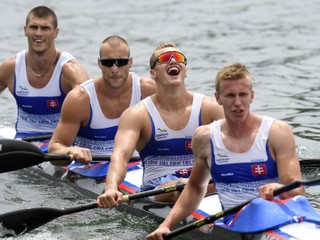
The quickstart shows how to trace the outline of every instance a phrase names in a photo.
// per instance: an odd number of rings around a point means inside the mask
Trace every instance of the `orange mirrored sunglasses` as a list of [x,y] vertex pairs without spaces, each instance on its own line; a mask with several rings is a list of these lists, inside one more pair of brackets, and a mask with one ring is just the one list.
[[160,64],[171,62],[170,61],[172,57],[177,61],[175,62],[187,64],[187,59],[181,52],[173,51],[169,51],[161,54],[155,59],[151,67],[152,70],[158,62]]

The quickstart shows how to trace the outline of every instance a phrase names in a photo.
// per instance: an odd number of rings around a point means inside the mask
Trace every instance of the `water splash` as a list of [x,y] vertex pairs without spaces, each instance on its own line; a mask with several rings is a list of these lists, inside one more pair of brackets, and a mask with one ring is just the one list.
[[0,238],[7,237],[16,237],[17,235],[14,230],[10,229],[8,229],[4,226],[3,225],[2,221],[0,224]]

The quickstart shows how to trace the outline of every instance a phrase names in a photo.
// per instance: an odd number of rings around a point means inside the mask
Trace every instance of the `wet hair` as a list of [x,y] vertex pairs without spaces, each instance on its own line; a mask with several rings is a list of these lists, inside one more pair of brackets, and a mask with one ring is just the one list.
[[26,20],[26,27],[29,23],[29,17],[32,15],[38,18],[47,18],[52,17],[53,21],[53,25],[55,29],[58,27],[58,22],[57,17],[54,11],[49,8],[45,6],[40,6],[33,8],[28,14]]
[[128,48],[128,59],[130,56],[130,50],[128,42],[123,38],[117,35],[112,35],[108,37],[102,41],[99,53],[99,54],[101,58],[101,48],[104,43],[108,43],[109,44],[113,47],[117,47],[121,44],[125,44]]
[[233,63],[235,64],[228,65],[222,68],[218,73],[216,77],[215,84],[215,86],[216,92],[220,93],[221,89],[221,82],[225,81],[229,81],[236,80],[246,77],[249,81],[250,87],[252,90],[252,77],[245,65],[244,65],[240,63]]
[[157,56],[156,57],[155,52],[161,49],[166,48],[172,47],[173,48],[177,48],[177,47],[174,43],[170,42],[163,42],[159,44],[158,44],[154,50],[150,58],[149,65],[150,63],[150,67],[152,70],[155,66],[154,61],[156,60]]

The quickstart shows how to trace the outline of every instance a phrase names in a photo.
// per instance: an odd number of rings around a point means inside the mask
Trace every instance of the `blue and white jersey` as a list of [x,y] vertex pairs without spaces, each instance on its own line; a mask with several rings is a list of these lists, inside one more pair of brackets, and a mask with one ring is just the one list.
[[[114,139],[117,131],[120,118],[112,119],[107,118],[103,113],[100,106],[93,80],[91,79],[80,85],[86,90],[88,94],[90,99],[90,119],[86,127],[81,127],[78,132],[77,136],[73,144],[74,145],[90,149],[92,154],[104,154],[111,155],[114,147]],[[132,90],[130,106],[133,106],[141,100],[141,96],[140,77],[136,74],[132,72]],[[138,156],[138,152],[134,152],[134,156]]]
[[53,132],[57,125],[60,117],[61,106],[65,98],[65,95],[61,88],[61,72],[64,64],[74,58],[73,56],[66,52],[62,52],[51,77],[47,85],[42,88],[35,88],[30,85],[27,78],[26,67],[26,50],[17,53],[14,80],[14,97],[15,97],[18,109],[16,125],[16,130],[17,134],[16,137],[27,135],[48,134]]
[[151,188],[157,187],[151,184],[152,180],[161,177],[172,174],[187,175],[189,176],[193,165],[194,159],[191,147],[191,139],[196,128],[201,125],[201,107],[203,95],[194,93],[191,113],[187,125],[182,130],[176,131],[169,128],[165,123],[150,97],[143,100],[144,103],[149,113],[152,126],[152,133],[149,141],[142,151],[139,152],[141,158],[143,163],[143,167],[144,171],[143,176],[142,190],[153,189]]
[[264,116],[253,144],[247,152],[241,153],[235,153],[228,150],[224,145],[221,136],[221,121],[215,121],[210,125],[211,129],[211,147],[212,151],[211,172],[223,209],[228,209],[236,205],[244,202],[253,198],[258,197],[258,188],[262,185],[274,182],[279,182],[276,162],[272,157],[268,145],[268,141],[269,131],[274,119],[266,116]]

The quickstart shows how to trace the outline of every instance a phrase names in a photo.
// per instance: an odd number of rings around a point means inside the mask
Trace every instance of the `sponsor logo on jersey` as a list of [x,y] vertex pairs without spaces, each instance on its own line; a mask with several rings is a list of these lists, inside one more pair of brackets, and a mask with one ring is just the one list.
[[215,160],[215,161],[217,165],[222,164],[228,163],[230,160],[229,156],[225,154],[222,154],[218,153],[217,155],[216,153]]
[[168,133],[167,129],[164,129],[158,128],[155,135],[155,139],[158,140],[167,138],[168,134]]
[[29,91],[27,87],[22,87],[24,86],[19,85],[16,91],[17,95],[20,96],[27,96],[29,93]]

